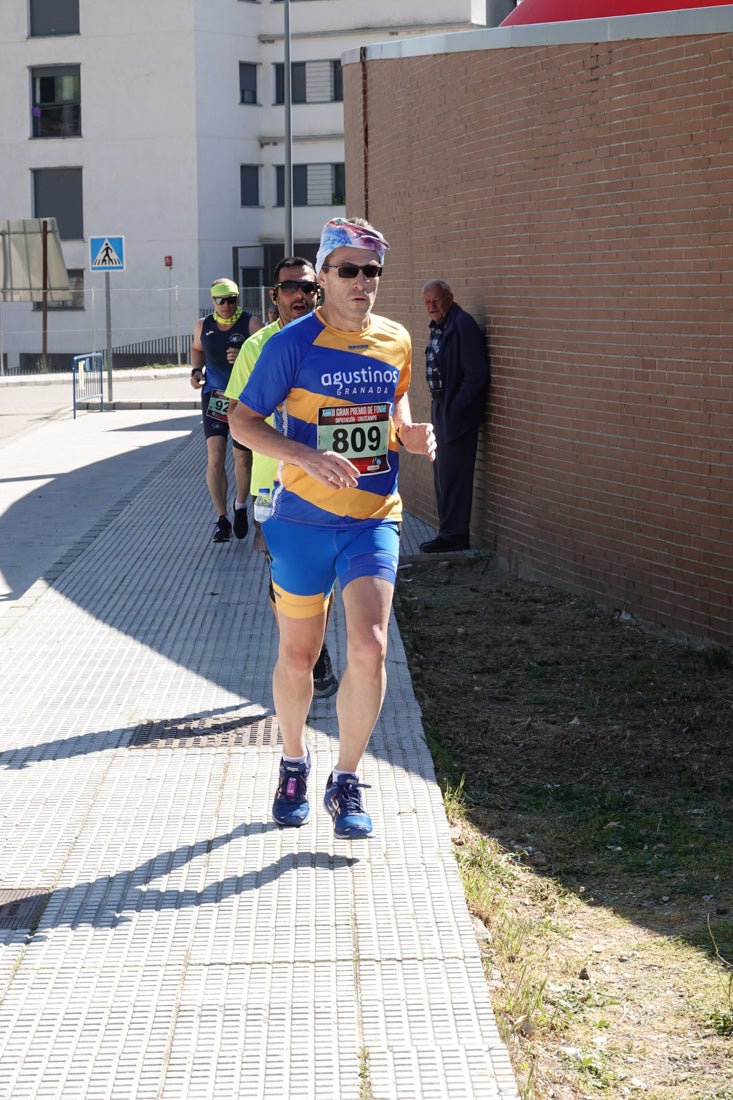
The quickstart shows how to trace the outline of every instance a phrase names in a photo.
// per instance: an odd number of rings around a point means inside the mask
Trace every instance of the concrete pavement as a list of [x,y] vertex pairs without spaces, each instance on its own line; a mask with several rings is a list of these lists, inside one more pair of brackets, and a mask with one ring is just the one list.
[[[5,586],[0,625],[3,665],[0,707],[0,1088],[2,1100],[185,1098],[408,1100],[518,1097],[505,1048],[499,1039],[398,629],[391,621],[387,698],[362,768],[376,833],[370,841],[337,841],[320,799],[335,753],[336,700],[315,702],[310,719],[312,818],[301,830],[281,830],[269,818],[281,747],[269,687],[278,638],[265,602],[265,563],[248,540],[215,546],[209,540],[214,518],[203,480],[205,450],[195,410],[141,408],[58,416],[7,435],[0,448],[4,469],[0,507],[0,561]],[[327,636],[337,672],[345,665],[345,636],[339,600]],[[409,556],[431,529],[408,517],[401,552]]]
[[[5,611],[58,560],[62,560],[78,539],[89,539],[97,524],[106,521],[151,474],[151,468],[167,461],[182,440],[189,438],[199,423],[199,399],[188,383],[188,369],[165,372],[124,372],[112,383],[117,412],[81,412],[73,422],[71,377],[40,376],[0,378],[0,451],[4,472],[0,480],[0,630]],[[21,442],[21,438],[43,426],[45,431]]]

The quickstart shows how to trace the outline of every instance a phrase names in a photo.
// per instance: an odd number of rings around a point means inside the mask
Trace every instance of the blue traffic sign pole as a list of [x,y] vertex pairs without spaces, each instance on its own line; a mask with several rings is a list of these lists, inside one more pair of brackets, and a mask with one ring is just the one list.
[[113,361],[110,277],[110,271],[123,271],[125,267],[124,244],[124,237],[120,235],[108,235],[96,237],[90,237],[90,270],[95,271],[103,271],[105,276],[106,349],[106,356],[108,391],[108,401],[111,405],[113,399]]

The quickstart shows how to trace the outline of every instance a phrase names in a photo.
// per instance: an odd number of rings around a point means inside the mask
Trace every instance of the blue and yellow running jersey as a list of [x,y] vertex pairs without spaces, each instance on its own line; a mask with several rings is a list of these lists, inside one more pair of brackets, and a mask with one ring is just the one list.
[[268,416],[275,411],[275,427],[284,435],[319,450],[341,453],[360,469],[359,483],[355,488],[330,489],[307,474],[301,467],[286,462],[279,465],[279,485],[274,498],[274,516],[306,524],[346,526],[366,520],[401,520],[402,508],[398,492],[398,447],[391,418],[395,400],[408,391],[411,369],[411,341],[403,325],[373,314],[367,329],[353,334],[329,327],[318,310],[282,328],[266,342],[239,400],[260,415]]

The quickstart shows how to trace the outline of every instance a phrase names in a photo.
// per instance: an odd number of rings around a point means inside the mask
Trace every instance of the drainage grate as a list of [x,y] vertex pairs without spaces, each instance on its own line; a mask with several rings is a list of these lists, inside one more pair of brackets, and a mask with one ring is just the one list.
[[10,889],[0,889],[0,930],[11,930],[31,928],[39,914],[43,911],[51,894],[47,892],[40,893],[36,890]]
[[229,715],[223,716],[209,716],[199,719],[168,719],[141,723],[134,731],[129,747],[133,749],[147,748],[232,747],[236,746],[251,747],[278,746],[281,742],[276,715],[254,717],[250,715]]

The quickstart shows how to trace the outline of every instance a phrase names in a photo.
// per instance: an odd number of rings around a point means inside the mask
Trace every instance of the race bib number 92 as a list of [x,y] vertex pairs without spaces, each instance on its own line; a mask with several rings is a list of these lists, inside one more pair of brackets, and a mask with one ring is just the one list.
[[228,420],[227,412],[229,404],[229,400],[223,391],[215,390],[210,395],[207,407],[207,415],[212,418],[226,423]]

